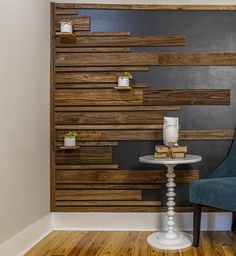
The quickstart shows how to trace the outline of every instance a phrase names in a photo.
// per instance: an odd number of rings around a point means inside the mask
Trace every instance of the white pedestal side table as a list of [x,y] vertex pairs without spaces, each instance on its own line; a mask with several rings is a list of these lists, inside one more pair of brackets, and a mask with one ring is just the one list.
[[148,156],[143,156],[139,158],[140,162],[151,164],[161,164],[167,166],[167,175],[166,173],[167,181],[166,185],[167,189],[167,215],[168,219],[167,224],[167,231],[161,231],[153,233],[147,237],[147,241],[149,245],[157,249],[168,250],[176,250],[186,248],[192,245],[192,235],[182,232],[176,230],[175,225],[175,195],[175,187],[176,185],[174,181],[175,175],[174,171],[174,167],[179,164],[187,164],[199,162],[203,159],[201,156],[192,155],[188,155],[184,158],[173,159],[171,158],[161,158],[157,159],[152,155],[146,155]]

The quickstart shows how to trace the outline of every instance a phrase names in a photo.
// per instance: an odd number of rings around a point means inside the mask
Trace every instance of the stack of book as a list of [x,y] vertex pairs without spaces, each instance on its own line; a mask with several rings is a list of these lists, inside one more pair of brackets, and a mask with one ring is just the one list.
[[156,145],[155,149],[155,153],[154,154],[155,158],[185,158],[187,151],[187,146],[172,146],[174,147],[160,146]]

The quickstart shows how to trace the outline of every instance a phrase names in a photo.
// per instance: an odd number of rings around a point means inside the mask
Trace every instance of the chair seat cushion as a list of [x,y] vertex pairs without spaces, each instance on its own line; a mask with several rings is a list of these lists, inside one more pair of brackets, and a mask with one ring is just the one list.
[[203,179],[195,181],[190,184],[189,195],[189,199],[191,203],[201,204],[204,205],[225,209],[231,211],[236,211],[236,177],[228,177],[224,178],[213,178]]

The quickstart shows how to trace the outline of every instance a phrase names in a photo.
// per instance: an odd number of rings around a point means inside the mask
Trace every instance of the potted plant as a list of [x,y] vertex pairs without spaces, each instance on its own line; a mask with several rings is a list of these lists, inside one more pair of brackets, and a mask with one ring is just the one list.
[[60,24],[60,29],[62,33],[72,33],[73,31],[72,25],[72,21],[68,19],[64,19],[59,22]]
[[64,137],[64,146],[67,147],[75,147],[76,145],[76,140],[77,132],[75,131],[70,131],[66,133]]
[[118,80],[118,86],[124,86],[129,87],[129,80],[132,79],[132,74],[128,72],[124,72],[120,74],[119,73]]

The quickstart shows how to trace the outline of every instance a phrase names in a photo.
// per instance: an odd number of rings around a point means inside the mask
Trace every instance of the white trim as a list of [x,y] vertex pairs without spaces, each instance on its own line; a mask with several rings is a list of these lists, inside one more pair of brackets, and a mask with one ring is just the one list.
[[[52,226],[54,230],[80,230],[103,231],[153,231],[158,230],[165,229],[166,226],[164,225],[166,217],[166,213],[91,213],[55,213],[55,211],[52,215]],[[219,212],[213,212],[209,213],[202,213],[202,221],[201,230],[230,230],[231,224],[231,213]],[[192,213],[176,213],[176,228],[187,231],[192,231]]]
[[[32,224],[22,231],[18,233],[4,243],[0,245],[0,255],[15,256],[21,256],[23,255],[53,230],[103,231],[153,231],[163,229],[165,229],[165,224],[166,214],[164,213],[93,213],[95,212],[81,213],[60,213],[52,212],[43,217]],[[202,213],[202,221],[201,230],[230,230],[231,224],[231,213],[219,212],[212,213]],[[176,227],[182,230],[191,231],[192,229],[192,213],[176,213]]]
[[49,213],[38,220],[32,224],[22,231],[16,234],[11,238],[5,242],[0,245],[0,255],[9,256],[22,256],[41,240],[52,231],[51,224],[51,218],[52,214],[50,213]]

